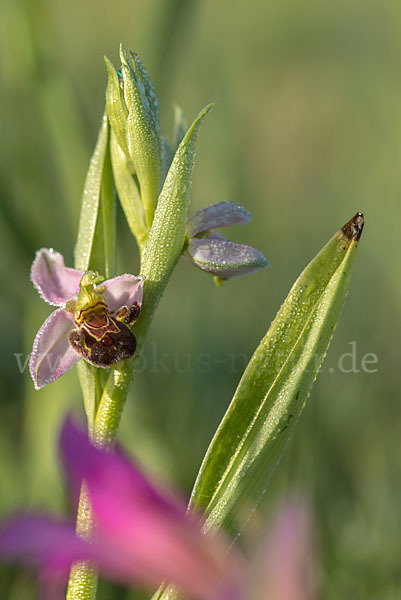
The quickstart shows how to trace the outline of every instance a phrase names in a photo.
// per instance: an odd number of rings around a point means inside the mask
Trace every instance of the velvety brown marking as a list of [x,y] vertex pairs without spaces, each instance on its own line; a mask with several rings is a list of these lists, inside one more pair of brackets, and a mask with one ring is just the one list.
[[88,362],[96,367],[107,368],[115,364],[132,357],[136,349],[136,338],[125,324],[114,320],[110,316],[110,320],[118,331],[116,332],[108,332],[99,340],[94,337],[85,329],[75,329],[70,332],[69,337],[69,342],[72,348],[83,358]]

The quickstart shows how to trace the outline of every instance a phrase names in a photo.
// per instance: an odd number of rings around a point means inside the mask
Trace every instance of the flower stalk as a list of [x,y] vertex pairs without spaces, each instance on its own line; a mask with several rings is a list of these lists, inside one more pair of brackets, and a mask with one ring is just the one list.
[[[72,566],[69,581],[66,597],[66,600],[91,600],[96,598],[98,583],[98,573],[97,568],[85,561],[76,563]],[[84,539],[89,539],[92,527],[92,511],[87,490],[84,484],[81,490],[77,514],[76,533]]]

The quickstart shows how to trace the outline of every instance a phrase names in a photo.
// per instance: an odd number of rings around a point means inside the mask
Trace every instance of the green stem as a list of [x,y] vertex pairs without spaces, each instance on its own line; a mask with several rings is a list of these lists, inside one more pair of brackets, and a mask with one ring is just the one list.
[[[92,436],[95,443],[100,446],[110,446],[114,444],[121,416],[132,378],[133,370],[133,361],[126,361],[125,364],[111,373],[104,389],[97,412]],[[97,570],[88,563],[77,563],[72,567],[67,592],[66,600],[95,600],[97,591]],[[92,513],[84,484],[81,490],[77,520],[77,534],[84,538],[89,537],[93,524]]]
[[131,382],[134,368],[133,361],[126,361],[119,369],[113,370],[108,379],[102,395],[95,419],[94,436],[94,442],[100,446],[109,446],[114,444],[121,417],[125,402]]
[[[71,571],[67,591],[66,600],[94,600],[96,596],[98,580],[98,575],[97,571],[93,566],[86,562],[80,562],[73,565]],[[92,527],[91,509],[86,489],[83,484],[81,492],[78,510],[76,531],[79,536],[85,539],[89,538]]]

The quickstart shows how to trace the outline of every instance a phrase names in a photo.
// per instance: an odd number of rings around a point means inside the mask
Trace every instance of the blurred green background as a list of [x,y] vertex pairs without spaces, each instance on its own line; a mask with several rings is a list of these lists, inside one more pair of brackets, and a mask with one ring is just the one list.
[[[122,1],[0,0],[0,77],[1,91],[0,184],[1,295],[0,514],[2,518],[23,505],[60,513],[70,509],[55,449],[60,422],[70,409],[82,410],[76,370],[39,392],[35,392],[25,364],[36,331],[50,311],[29,282],[29,270],[36,248],[55,247],[71,266],[83,182],[103,110],[106,76],[102,53],[117,63],[119,41],[136,50],[147,67],[160,100],[163,134],[172,132],[174,100],[179,102],[190,120],[211,100],[218,104],[202,127],[198,144],[191,203],[193,211],[212,202],[231,200],[243,203],[255,216],[249,227],[230,230],[229,237],[258,246],[271,262],[271,268],[254,276],[229,282],[221,289],[210,278],[182,260],[174,274],[155,319],[145,357],[131,393],[121,429],[121,441],[149,470],[188,494],[211,437],[232,396],[242,370],[299,272],[335,231],[357,211],[365,212],[366,224],[346,304],[329,353],[292,443],[268,490],[264,511],[271,512],[290,490],[301,489],[311,503],[315,514],[319,553],[318,575],[324,599],[394,599],[401,598],[401,433],[399,325],[401,287],[399,237],[401,213],[401,7],[398,0],[318,1],[277,0],[237,3],[226,0],[141,0]],[[0,597],[22,600],[34,597],[34,578],[18,569],[0,568]],[[138,272],[136,246],[120,214],[119,233],[119,272]],[[99,596],[102,600],[135,598],[132,592],[103,583]],[[374,353],[378,364],[368,364],[371,374],[361,369],[364,355]]]

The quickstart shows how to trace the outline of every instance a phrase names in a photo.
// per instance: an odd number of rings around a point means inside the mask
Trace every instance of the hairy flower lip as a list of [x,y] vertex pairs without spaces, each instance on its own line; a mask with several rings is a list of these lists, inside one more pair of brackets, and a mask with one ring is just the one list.
[[[72,349],[68,340],[69,333],[75,328],[74,318],[70,310],[71,304],[76,300],[83,271],[65,266],[63,256],[52,249],[42,248],[37,252],[31,268],[31,280],[42,298],[51,305],[58,307],[45,321],[35,337],[29,365],[31,377],[37,390],[52,382],[74,366],[81,356]],[[130,306],[135,302],[141,307],[144,277],[124,274],[98,284],[104,287],[104,295],[109,311],[113,312],[124,306]]]

